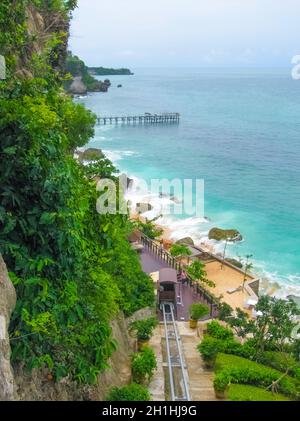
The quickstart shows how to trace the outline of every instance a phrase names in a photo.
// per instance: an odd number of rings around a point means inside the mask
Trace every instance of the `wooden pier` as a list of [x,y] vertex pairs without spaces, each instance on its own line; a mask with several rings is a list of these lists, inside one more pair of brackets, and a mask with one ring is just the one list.
[[139,125],[146,124],[166,124],[179,123],[180,119],[180,113],[169,113],[155,114],[145,113],[144,115],[126,116],[122,116],[112,117],[114,116],[97,117],[97,121],[98,125],[119,124],[130,124],[134,125],[141,124]]

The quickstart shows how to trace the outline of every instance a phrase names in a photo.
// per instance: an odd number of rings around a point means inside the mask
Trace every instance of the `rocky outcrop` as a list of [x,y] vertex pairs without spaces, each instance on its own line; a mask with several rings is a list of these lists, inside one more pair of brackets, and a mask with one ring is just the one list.
[[150,211],[154,208],[153,207],[150,203],[137,203],[136,206],[136,211],[140,214]]
[[131,322],[138,319],[147,318],[154,315],[154,311],[149,308],[145,308],[138,311],[126,320],[121,312],[115,320],[111,321],[112,335],[117,344],[117,348],[108,363],[110,367],[98,376],[97,384],[92,386],[82,386],[65,378],[58,382],[53,381],[48,375],[48,371],[35,369],[30,373],[26,372],[22,366],[15,367],[15,380],[18,396],[20,400],[33,401],[101,401],[105,399],[110,389],[115,386],[121,387],[130,383],[131,379],[131,354],[135,351],[136,340],[129,335],[128,328]]
[[76,95],[83,95],[87,94],[87,86],[83,83],[82,78],[81,76],[75,76],[68,90],[71,94]]
[[227,229],[213,228],[209,231],[208,238],[211,239],[221,241],[227,240],[232,241],[240,241],[242,240],[242,236],[239,232],[238,230],[232,229]]
[[226,258],[225,261],[226,261],[232,265],[240,269],[244,268],[243,267],[243,264],[239,261],[233,258]]
[[93,161],[104,158],[104,155],[101,149],[93,148],[89,148],[83,151],[77,151],[75,152],[78,157],[80,161]]
[[177,241],[176,240],[176,244],[180,244],[194,246],[194,242],[192,238],[190,237],[186,237],[181,239]]
[[16,301],[16,294],[13,286],[8,276],[6,267],[1,255],[0,256],[0,400],[15,400],[15,391],[13,373],[10,364],[10,346],[8,333],[8,329],[11,312],[13,311]]

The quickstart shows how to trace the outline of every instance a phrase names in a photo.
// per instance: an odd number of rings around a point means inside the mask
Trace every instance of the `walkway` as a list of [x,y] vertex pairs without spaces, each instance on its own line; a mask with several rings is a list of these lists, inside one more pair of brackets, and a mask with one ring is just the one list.
[[212,370],[206,369],[196,346],[201,342],[201,337],[197,336],[197,330],[190,329],[188,323],[184,322],[177,322],[178,330],[181,337],[184,355],[188,371],[189,379],[189,387],[192,401],[216,401],[220,400],[216,398],[213,386],[213,382],[214,374]]
[[155,272],[156,272],[163,268],[167,268],[170,267],[157,256],[156,255],[151,253],[146,249],[144,249],[140,254],[140,261],[141,259],[142,268],[144,272],[149,274]]
[[149,391],[151,394],[153,401],[165,401],[165,383],[163,363],[162,346],[162,338],[164,329],[163,325],[159,324],[154,331],[149,344],[153,349],[155,353],[157,362],[157,368],[149,385]]

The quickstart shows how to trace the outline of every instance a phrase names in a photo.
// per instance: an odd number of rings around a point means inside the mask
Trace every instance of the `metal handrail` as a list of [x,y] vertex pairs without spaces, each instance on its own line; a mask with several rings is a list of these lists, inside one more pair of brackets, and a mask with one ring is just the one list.
[[[172,256],[166,250],[162,249],[150,238],[145,235],[146,234],[141,233],[141,239],[143,244],[145,245],[154,253],[164,261],[171,267],[177,270],[183,269],[180,263],[176,262],[176,259]],[[216,298],[201,285],[197,284],[197,289],[199,290],[205,299],[211,306],[216,305],[217,307],[218,303]],[[194,280],[187,275],[187,278],[190,284],[196,284]],[[212,307],[211,310],[212,313]]]

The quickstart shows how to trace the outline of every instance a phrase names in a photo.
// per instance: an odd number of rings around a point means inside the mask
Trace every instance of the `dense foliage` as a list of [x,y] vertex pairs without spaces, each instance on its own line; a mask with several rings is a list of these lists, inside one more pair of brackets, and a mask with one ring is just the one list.
[[76,147],[84,145],[92,135],[95,117],[81,105],[74,104],[63,92],[58,74],[52,69],[53,52],[57,52],[57,39],[51,48],[42,51],[38,58],[28,52],[26,59],[39,70],[39,77],[18,77],[19,51],[23,51],[29,41],[26,29],[26,7],[36,7],[44,16],[48,9],[67,20],[70,8],[75,7],[75,2],[58,0],[54,2],[21,0],[15,3],[15,14],[10,12],[11,1],[3,0],[0,7],[1,51],[8,52],[8,79],[0,83],[0,250],[7,264],[16,288],[18,298],[10,328],[13,362],[23,362],[29,369],[46,365],[57,379],[68,375],[79,382],[90,383],[95,381],[99,372],[106,368],[108,359],[116,346],[111,336],[110,321],[120,309],[128,315],[142,307],[152,304],[154,298],[152,281],[142,272],[136,252],[132,250],[127,240],[131,227],[126,215],[100,215],[95,211],[98,194],[91,173],[102,169],[106,177],[114,178],[114,167],[105,160],[100,160],[90,168],[82,165],[73,159],[73,151]]
[[173,244],[170,249],[170,252],[171,256],[175,257],[179,257],[190,256],[192,253],[188,246],[184,244]]
[[89,70],[85,63],[79,57],[74,55],[69,51],[67,54],[64,69],[66,73],[66,76],[64,84],[65,88],[68,92],[74,77],[80,77],[88,92],[106,92],[111,84],[109,80],[105,78],[104,82],[96,79],[91,75]]
[[149,221],[146,217],[145,222],[138,220],[134,222],[136,228],[140,230],[145,236],[151,239],[156,239],[162,235],[163,231],[163,229],[162,229],[156,225],[155,226],[155,221],[160,217],[158,216]]
[[118,69],[101,67],[90,67],[88,68],[93,74],[102,76],[115,75],[132,75],[133,73],[127,68],[122,68]]
[[205,269],[205,264],[199,260],[195,260],[187,269],[187,272],[191,279],[203,285],[207,285],[210,287],[214,287],[215,283],[207,278],[207,273]]
[[154,328],[158,325],[158,321],[155,317],[151,317],[146,319],[137,320],[131,323],[130,327],[130,331],[133,332],[136,336],[138,340],[148,340],[151,338]]
[[232,328],[239,337],[244,338],[251,336],[253,345],[256,351],[256,356],[257,360],[264,351],[276,350],[274,351],[283,352],[287,351],[294,354],[296,360],[299,360],[299,339],[297,339],[297,328],[299,324],[298,319],[300,310],[296,304],[291,300],[278,299],[274,297],[262,296],[255,307],[255,310],[258,314],[255,319],[250,319],[248,315],[240,309],[236,309],[235,315],[232,309],[228,306],[222,308],[222,317]]
[[[94,77],[89,74],[88,69],[83,60],[81,60],[78,56],[74,56],[70,51],[67,56],[65,69],[67,73],[70,73],[73,77],[80,76],[82,77],[82,81],[86,86],[88,91],[92,91],[99,90],[100,88],[100,82],[95,79]],[[66,86],[68,86],[68,83],[66,83]]]
[[226,386],[226,380],[228,385],[229,383],[246,384],[268,388],[274,392],[279,392],[294,399],[299,400],[300,398],[300,382],[290,376],[284,375],[279,371],[274,369],[241,357],[240,357],[219,353],[216,360],[216,370],[215,385],[220,391],[223,384],[223,390]]
[[209,307],[205,304],[204,303],[200,303],[194,302],[196,303],[191,304],[189,308],[190,318],[193,320],[197,320],[197,321],[204,317],[208,315],[210,311]]
[[132,384],[120,388],[114,387],[110,392],[106,398],[106,401],[149,401],[151,400],[151,396],[146,387],[143,386],[138,384],[132,383]]
[[134,353],[132,356],[131,365],[133,381],[137,383],[142,384],[150,381],[157,366],[156,357],[154,352],[152,348],[148,347],[144,347],[141,352]]

